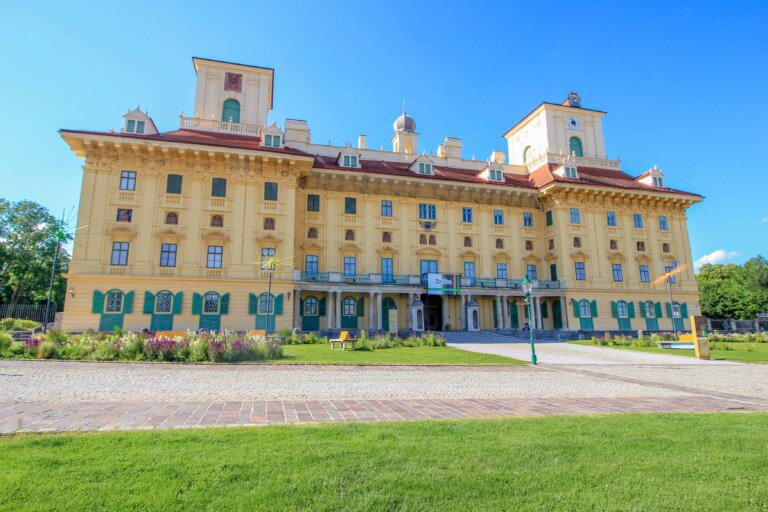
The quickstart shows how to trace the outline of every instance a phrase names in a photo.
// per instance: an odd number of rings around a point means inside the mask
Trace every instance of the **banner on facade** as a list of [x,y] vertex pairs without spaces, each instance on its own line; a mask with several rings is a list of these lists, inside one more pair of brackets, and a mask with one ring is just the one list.
[[427,278],[427,290],[429,295],[460,295],[460,274],[450,274],[428,273]]

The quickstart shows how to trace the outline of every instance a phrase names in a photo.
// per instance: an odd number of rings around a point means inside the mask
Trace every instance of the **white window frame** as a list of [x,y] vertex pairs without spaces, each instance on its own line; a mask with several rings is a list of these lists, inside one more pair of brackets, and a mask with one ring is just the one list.
[[424,162],[420,162],[419,165],[419,174],[427,175],[431,175],[432,173],[432,164],[430,163]]

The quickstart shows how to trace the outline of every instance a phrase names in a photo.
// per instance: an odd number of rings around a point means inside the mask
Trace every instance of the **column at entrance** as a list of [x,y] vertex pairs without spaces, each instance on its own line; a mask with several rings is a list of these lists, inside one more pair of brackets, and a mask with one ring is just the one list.
[[466,320],[466,296],[462,294],[460,296],[459,320],[460,325],[458,326],[458,330],[465,330]]
[[369,329],[375,329],[374,314],[374,300],[375,292],[369,292],[369,308],[368,321],[367,325]]
[[567,315],[566,300],[564,296],[559,299],[561,314],[561,319],[562,329],[568,330],[569,328],[567,319]]
[[382,331],[383,327],[382,301],[382,292],[377,292],[376,295],[376,307],[377,329]]
[[327,310],[326,312],[327,314],[326,318],[327,322],[327,329],[333,329],[335,324],[334,325],[333,313],[335,308],[334,303],[334,291],[328,291],[327,294],[326,306]]
[[541,316],[541,300],[540,296],[535,298],[535,303],[536,321],[537,329],[542,330],[543,328],[543,322]]
[[501,296],[495,296],[494,299],[497,315],[496,314],[497,320],[497,325],[494,327],[497,329],[504,329],[504,313],[503,300]]
[[335,311],[334,315],[335,319],[335,329],[341,329],[341,318],[342,314],[341,305],[341,291],[336,291],[335,302]]
[[301,329],[301,311],[300,307],[301,303],[301,290],[296,289],[298,290],[294,290],[293,299],[294,297],[293,318],[293,325],[295,329]]

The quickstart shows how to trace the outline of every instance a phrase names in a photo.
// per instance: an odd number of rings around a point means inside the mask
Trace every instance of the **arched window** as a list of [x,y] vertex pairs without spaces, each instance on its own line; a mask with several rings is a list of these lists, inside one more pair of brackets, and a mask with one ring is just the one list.
[[671,308],[673,317],[676,318],[681,318],[682,316],[680,303],[676,302],[673,302]]
[[350,230],[346,230],[345,236],[345,240],[350,241],[354,241],[355,239],[355,234],[354,230],[348,229]]
[[662,244],[662,252],[667,253],[671,252],[670,251],[670,247],[669,243],[666,243],[666,242]]
[[155,297],[154,313],[159,314],[167,314],[172,312],[173,294],[169,291],[160,291]]
[[392,237],[392,236],[391,232],[383,232],[382,235],[382,242],[387,243],[391,243]]
[[523,156],[523,160],[524,164],[528,164],[531,159],[532,161],[533,155],[533,151],[531,147],[532,146],[528,146],[524,149]]
[[213,215],[211,218],[211,226],[214,227],[223,227],[223,217],[220,215]]
[[655,306],[653,302],[651,301],[647,301],[644,303],[645,315],[648,318],[655,318],[656,316]]
[[223,102],[222,117],[222,121],[226,122],[239,123],[240,121],[240,104],[237,100],[233,99],[228,99]]
[[429,245],[436,245],[436,239],[435,235],[430,235],[429,238]]
[[259,295],[258,302],[258,314],[272,314],[274,311],[274,295],[270,295],[269,293],[263,293]]
[[122,313],[123,309],[123,300],[124,296],[121,290],[111,290],[106,293],[105,298],[105,306],[104,313]]
[[275,220],[272,218],[265,218],[264,221],[264,230],[274,230],[275,228]]
[[464,247],[472,247],[472,241],[471,237],[464,237]]
[[616,305],[617,316],[620,318],[627,318],[628,316],[628,307],[626,301],[618,301]]
[[579,303],[579,316],[583,318],[587,318],[591,317],[592,313],[591,312],[590,303],[586,300],[581,300]]
[[167,212],[166,215],[165,223],[169,225],[177,225],[178,223],[178,214],[175,212]]
[[583,157],[583,149],[581,140],[577,137],[573,136],[569,139],[569,153],[578,157]]
[[419,241],[420,245],[426,245],[427,243],[427,237],[425,234],[421,234],[419,238]]
[[318,238],[318,232],[316,228],[312,227],[308,229],[307,238],[314,239]]
[[220,295],[215,292],[209,292],[204,295],[203,300],[203,314],[218,314],[220,306]]
[[318,302],[317,298],[311,296],[304,299],[304,316],[318,316]]
[[548,249],[550,250],[554,250],[555,246],[555,244],[554,239],[549,239],[548,242]]
[[504,244],[502,239],[498,238],[495,243],[497,249],[502,249],[504,248]]
[[352,297],[348,297],[343,300],[342,307],[342,316],[357,316],[357,304],[356,300]]
[[533,250],[533,242],[529,240],[525,241],[525,250]]

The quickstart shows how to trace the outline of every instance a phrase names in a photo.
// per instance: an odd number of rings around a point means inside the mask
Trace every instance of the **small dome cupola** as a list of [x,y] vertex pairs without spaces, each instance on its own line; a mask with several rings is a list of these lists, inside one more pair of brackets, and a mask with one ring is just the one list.
[[410,116],[403,109],[403,113],[394,121],[393,127],[396,132],[405,132],[414,133],[416,129],[416,123],[414,119]]

